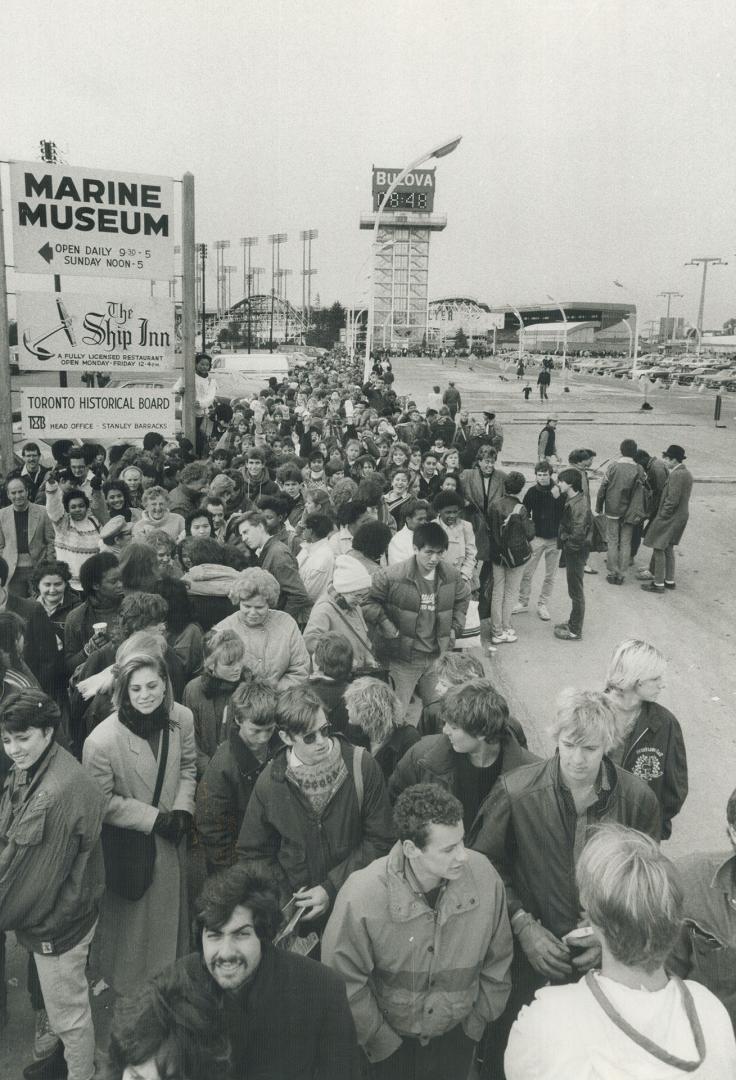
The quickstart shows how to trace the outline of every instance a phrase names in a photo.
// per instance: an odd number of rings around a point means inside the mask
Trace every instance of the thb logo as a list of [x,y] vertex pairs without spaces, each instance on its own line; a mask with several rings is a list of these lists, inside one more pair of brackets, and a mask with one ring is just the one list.
[[42,415],[30,415],[29,420],[30,430],[45,430],[46,424],[46,418]]

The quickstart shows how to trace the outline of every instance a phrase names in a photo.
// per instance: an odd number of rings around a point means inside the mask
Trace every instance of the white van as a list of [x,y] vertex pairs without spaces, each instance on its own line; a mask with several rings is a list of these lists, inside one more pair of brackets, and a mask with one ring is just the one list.
[[288,375],[290,368],[293,363],[293,354],[275,352],[271,353],[260,351],[254,352],[224,352],[212,357],[212,372],[216,377],[219,372],[235,372],[255,377],[262,386],[270,377],[274,376],[280,380],[284,375]]

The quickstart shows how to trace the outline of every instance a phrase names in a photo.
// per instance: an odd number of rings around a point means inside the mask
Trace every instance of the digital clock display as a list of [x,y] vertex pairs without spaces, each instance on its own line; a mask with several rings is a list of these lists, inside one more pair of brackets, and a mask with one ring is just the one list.
[[[385,206],[384,210],[419,211],[427,212],[432,210],[433,191],[415,191],[395,190],[391,195]],[[386,191],[376,191],[374,195],[374,210],[378,211]]]

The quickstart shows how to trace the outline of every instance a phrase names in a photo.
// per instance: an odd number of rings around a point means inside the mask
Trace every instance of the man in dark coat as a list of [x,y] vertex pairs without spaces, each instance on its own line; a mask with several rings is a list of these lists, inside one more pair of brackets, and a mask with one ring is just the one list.
[[693,482],[692,476],[683,463],[686,456],[683,446],[672,444],[663,452],[662,459],[669,473],[656,514],[647,529],[643,544],[653,550],[654,563],[653,580],[641,586],[642,590],[661,596],[666,589],[675,589],[675,562],[674,547],[681,541],[689,516],[689,503]]
[[284,543],[269,534],[265,515],[260,511],[250,511],[243,516],[238,528],[241,538],[249,548],[255,552],[258,558],[258,565],[275,577],[280,587],[279,609],[285,611],[293,617],[301,629],[306,625],[312,606],[312,602],[301,578],[296,560]]
[[246,809],[258,777],[276,752],[283,745],[276,732],[277,712],[277,693],[264,680],[254,677],[248,682],[239,684],[226,707],[226,715],[229,722],[227,739],[219,745],[206,767],[197,790],[195,822],[204,849],[208,872],[214,873],[237,862],[236,844]]
[[237,845],[238,857],[271,878],[279,889],[282,904],[296,896],[296,908],[303,911],[303,922],[324,921],[337,893],[349,874],[388,852],[393,838],[390,807],[381,770],[370,755],[330,733],[321,701],[309,686],[301,685],[282,692],[279,697],[279,735],[286,746],[269,763],[258,778],[246,810]]
[[399,762],[389,781],[389,795],[393,802],[407,787],[419,783],[434,783],[446,788],[462,802],[466,833],[470,832],[479,809],[501,775],[521,766],[537,761],[537,757],[520,746],[506,702],[488,679],[476,679],[464,685],[451,687],[445,694],[442,703],[444,724],[442,734],[425,736],[408,749]]
[[200,951],[177,961],[175,966],[193,986],[214,999],[232,1050],[232,1076],[258,1080],[357,1080],[359,1070],[356,1034],[342,979],[317,961],[274,946],[280,920],[278,898],[270,884],[246,866],[238,865],[208,879],[197,902],[198,944]]

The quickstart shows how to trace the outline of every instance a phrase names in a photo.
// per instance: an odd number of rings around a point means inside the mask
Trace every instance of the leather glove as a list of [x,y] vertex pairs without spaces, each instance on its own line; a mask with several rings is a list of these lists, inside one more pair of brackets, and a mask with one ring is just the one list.
[[177,825],[171,812],[160,811],[159,812],[153,827],[153,832],[160,836],[172,844],[176,844],[178,839],[177,834]]
[[94,475],[90,481],[90,485],[91,489],[97,491],[102,489],[103,483],[103,477],[100,475]]
[[517,932],[518,941],[532,967],[547,978],[559,981],[571,975],[570,952],[566,945],[530,915]]
[[178,845],[182,838],[191,832],[193,824],[193,819],[192,814],[184,810],[173,810],[170,815],[176,834],[175,844]]

